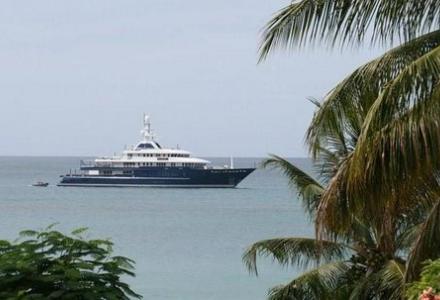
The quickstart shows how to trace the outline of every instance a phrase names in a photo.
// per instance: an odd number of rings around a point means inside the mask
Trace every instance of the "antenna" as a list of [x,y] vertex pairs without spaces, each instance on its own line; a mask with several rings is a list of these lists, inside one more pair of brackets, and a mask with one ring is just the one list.
[[230,158],[230,169],[233,169],[234,167],[234,163],[232,155]]
[[151,125],[149,116],[144,113],[143,119],[144,123],[144,127],[147,132],[150,133],[151,133]]
[[143,123],[144,127],[141,131],[142,136],[143,136],[145,141],[154,140],[154,135],[151,129],[151,126],[150,117],[144,113],[143,116]]

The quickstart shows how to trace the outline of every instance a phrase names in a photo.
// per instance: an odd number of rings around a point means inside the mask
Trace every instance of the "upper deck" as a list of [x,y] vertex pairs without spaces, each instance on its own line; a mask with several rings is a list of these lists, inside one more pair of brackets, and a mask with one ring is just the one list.
[[191,153],[185,150],[177,149],[162,148],[158,142],[154,140],[154,135],[151,129],[151,124],[148,116],[144,116],[144,129],[141,131],[143,138],[136,146],[129,149],[124,150],[120,156],[106,157],[96,158],[93,163],[82,164],[81,169],[106,168],[126,168],[149,167],[181,167],[206,168],[210,161],[195,157],[191,157]]

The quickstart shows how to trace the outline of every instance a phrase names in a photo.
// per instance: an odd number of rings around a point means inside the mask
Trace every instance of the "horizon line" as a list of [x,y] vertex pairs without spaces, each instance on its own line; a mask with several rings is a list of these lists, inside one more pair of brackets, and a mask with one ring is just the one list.
[[[92,158],[96,157],[100,157],[101,156],[85,155],[8,155],[0,154],[0,157],[6,158],[9,157],[26,157],[33,158],[31,157],[38,158],[56,158],[71,157],[75,157],[79,158],[84,157],[92,157]],[[201,156],[199,157],[210,158],[240,158],[266,158],[270,155],[264,156],[218,156],[212,155],[214,156]],[[308,158],[310,157],[304,156],[283,156],[286,158]]]

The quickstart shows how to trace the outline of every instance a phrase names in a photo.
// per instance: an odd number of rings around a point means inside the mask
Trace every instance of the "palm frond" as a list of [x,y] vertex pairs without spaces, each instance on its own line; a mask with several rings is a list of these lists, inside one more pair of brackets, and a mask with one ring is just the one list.
[[405,266],[401,263],[395,260],[389,260],[380,271],[376,273],[375,278],[377,284],[377,288],[376,292],[380,295],[386,295],[386,299],[393,300],[399,300],[403,298],[404,290],[404,280]]
[[260,241],[250,246],[245,252],[243,256],[243,260],[249,271],[258,274],[257,267],[257,256],[271,257],[281,265],[294,265],[304,267],[308,267],[311,263],[318,264],[322,262],[329,262],[335,259],[340,259],[346,256],[350,250],[348,246],[336,242],[324,241],[318,241],[312,238],[277,238]]
[[407,228],[401,232],[399,232],[396,236],[396,248],[397,248],[401,251],[409,251],[414,244],[414,240],[415,242],[419,236],[419,235],[421,224],[417,224]]
[[[433,91],[426,99],[408,100],[418,102],[407,108],[400,108],[401,112],[395,112],[393,117],[387,123],[383,123],[382,128],[374,129],[378,124],[371,125],[367,119],[365,129],[353,154],[354,165],[348,179],[349,190],[353,193],[364,194],[366,190],[375,187],[371,194],[372,197],[391,191],[397,187],[403,180],[408,181],[411,177],[412,183],[425,181],[427,177],[432,177],[432,173],[440,167],[440,159],[438,152],[440,145],[440,125],[438,118],[440,111],[440,85],[432,87]],[[384,111],[372,109],[372,113],[383,115]],[[370,116],[377,121],[382,116]],[[440,68],[437,75],[440,76]],[[440,66],[440,55],[439,57],[439,68]]]
[[395,237],[396,239],[396,248],[409,253],[415,242],[418,239],[421,228],[440,197],[438,178],[438,174],[434,174],[422,181],[418,181],[416,186],[412,189],[405,189],[406,195],[399,201],[401,213],[398,219],[398,231]]
[[316,157],[316,147],[321,145],[328,137],[333,137],[337,134],[339,136],[347,136],[346,141],[347,147],[354,148],[361,130],[365,118],[372,105],[377,98],[384,87],[398,76],[402,70],[419,58],[440,45],[440,31],[436,31],[420,37],[395,48],[387,52],[383,55],[360,67],[347,77],[332,90],[326,97],[314,116],[307,132],[307,139],[312,155]]
[[[343,144],[337,142],[333,145],[332,150],[322,147],[318,147],[315,149],[319,154],[315,157],[313,162],[318,174],[320,179],[326,184],[328,184],[329,180],[335,175],[338,169],[340,164],[343,160],[347,154],[347,150]],[[343,147],[337,147],[341,145]]]
[[429,259],[436,259],[440,257],[440,199],[433,208],[418,232],[418,237],[414,244],[413,248],[409,254],[408,259],[405,277],[405,281],[409,283],[415,280],[419,277],[423,262]]
[[[348,212],[357,214],[358,218],[362,214],[379,224],[382,220],[377,218],[382,216],[389,203],[383,199],[400,200],[399,209],[411,208],[412,203],[407,203],[403,206],[402,199],[414,201],[415,197],[408,197],[402,198],[409,187],[424,182],[440,164],[438,153],[440,146],[440,124],[437,119],[440,112],[440,89],[427,79],[420,79],[417,74],[425,74],[428,69],[429,78],[434,82],[438,81],[440,74],[440,47],[438,46],[431,51],[415,60],[402,70],[399,74],[385,90],[392,89],[393,83],[409,91],[407,96],[402,96],[397,92],[390,92],[385,97],[381,94],[369,111],[368,118],[374,119],[372,129],[365,124],[354,152],[347,157],[321,197],[318,220],[318,232],[326,227],[334,229],[334,225],[346,227],[351,223],[341,221],[350,221]],[[384,112],[376,107],[382,105],[382,101],[387,104],[388,113]],[[387,123],[380,118],[384,113],[387,117]],[[402,179],[411,184],[401,185]],[[405,81],[401,77],[408,77]],[[335,220],[333,224],[328,221]],[[408,83],[409,87],[404,84]]]
[[398,300],[403,299],[404,289],[404,272],[405,266],[395,260],[389,260],[377,271],[368,273],[368,274],[357,282],[349,297],[350,300],[386,299],[391,300]]
[[343,45],[349,43],[357,44],[363,41],[371,31],[373,41],[379,41],[391,44],[396,37],[405,40],[410,40],[421,34],[439,28],[439,20],[440,4],[438,0],[433,0],[421,2],[420,0],[395,1],[379,0],[301,0],[293,2],[279,11],[267,24],[264,28],[260,48],[260,61],[265,59],[275,48],[291,48],[297,46],[301,46],[318,41],[326,41],[332,46],[339,41]]
[[349,292],[348,286],[346,285],[347,273],[350,269],[350,264],[345,262],[336,262],[334,263],[326,264],[305,273],[295,279],[286,285],[281,285],[271,289],[269,293],[269,300],[304,299],[317,300],[330,300],[346,299]]
[[312,215],[314,214],[319,203],[320,196],[324,189],[322,185],[316,180],[311,176],[294,165],[287,160],[279,156],[275,155],[270,155],[270,157],[266,159],[262,163],[262,167],[265,168],[271,167],[272,168],[276,168],[280,170],[285,174],[289,181],[289,184],[296,189],[297,192],[302,201],[303,205],[309,214]]
[[[362,216],[356,213],[363,211],[364,206],[362,201],[357,201],[347,198],[345,191],[346,179],[351,161],[351,155],[350,155],[340,164],[336,173],[330,181],[327,187],[321,197],[317,211],[315,222],[316,235],[319,239],[323,239],[327,237],[334,238],[341,235],[345,236],[351,232],[353,224],[360,220],[355,217],[357,216],[368,220],[368,215]],[[358,205],[357,207],[352,207],[351,203],[354,203]]]

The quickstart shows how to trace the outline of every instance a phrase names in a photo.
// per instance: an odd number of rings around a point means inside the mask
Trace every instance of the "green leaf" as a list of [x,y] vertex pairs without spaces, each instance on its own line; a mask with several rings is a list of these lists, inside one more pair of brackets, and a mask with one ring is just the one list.
[[76,229],[71,232],[71,234],[76,236],[80,235],[85,232],[90,228],[86,227],[82,227],[77,229]]

